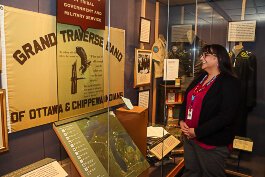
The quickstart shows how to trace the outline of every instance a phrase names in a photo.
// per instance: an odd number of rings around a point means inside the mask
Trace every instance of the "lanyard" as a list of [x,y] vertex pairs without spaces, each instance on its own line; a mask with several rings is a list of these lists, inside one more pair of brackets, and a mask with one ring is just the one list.
[[204,85],[202,85],[204,81],[205,81],[208,76],[209,75],[205,75],[204,77],[200,82],[195,88],[192,94],[191,99],[191,103],[189,109],[192,109],[193,105],[195,99],[197,94],[201,92],[215,80],[217,76],[214,76],[209,82]]

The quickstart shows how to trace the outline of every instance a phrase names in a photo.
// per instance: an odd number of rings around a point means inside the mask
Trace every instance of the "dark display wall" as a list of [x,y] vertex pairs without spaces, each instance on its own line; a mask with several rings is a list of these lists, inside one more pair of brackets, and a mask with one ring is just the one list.
[[264,135],[265,129],[265,74],[264,70],[265,64],[265,54],[264,49],[265,43],[264,38],[265,40],[265,35],[264,31],[265,27],[265,21],[257,21],[256,34],[256,39],[255,43],[243,43],[243,45],[247,50],[251,51],[256,55],[257,59],[257,104],[255,108],[249,113],[248,118],[248,126],[247,135],[253,139],[254,143],[253,149],[253,153],[264,157],[265,155],[264,147],[265,147]]
[[[44,126],[38,127],[15,133],[10,134],[8,135],[9,143],[9,151],[4,153],[0,155],[0,176],[35,162],[42,159],[46,157],[54,158],[58,160],[66,158],[66,153],[60,145],[60,143],[53,130],[51,124],[49,124]],[[56,0],[44,0],[40,1],[36,0],[15,0],[11,1],[7,0],[1,0],[0,4],[8,6],[22,9],[52,15],[56,15]]]

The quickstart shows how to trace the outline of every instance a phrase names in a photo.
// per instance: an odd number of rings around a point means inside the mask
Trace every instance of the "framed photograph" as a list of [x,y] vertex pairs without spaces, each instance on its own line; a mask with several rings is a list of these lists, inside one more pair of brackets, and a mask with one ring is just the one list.
[[149,102],[150,96],[149,92],[150,94],[149,90],[141,90],[140,92],[139,90],[138,105],[139,107],[148,108],[149,106]]
[[0,126],[0,153],[1,153],[8,150],[8,139],[7,124],[6,117],[7,119],[6,114],[6,101],[5,90],[1,89],[0,90],[0,119],[1,117]]
[[167,95],[167,102],[170,103],[175,103],[176,101],[175,100],[175,96],[176,98],[175,92],[169,92]]
[[140,37],[139,41],[143,43],[150,43],[150,38],[151,24],[151,20],[141,17],[140,20],[140,33],[139,31]]
[[150,50],[136,49],[135,52],[135,59],[134,84],[135,87],[138,87],[150,84],[151,78],[151,72],[152,62],[151,64],[152,56],[152,51]]

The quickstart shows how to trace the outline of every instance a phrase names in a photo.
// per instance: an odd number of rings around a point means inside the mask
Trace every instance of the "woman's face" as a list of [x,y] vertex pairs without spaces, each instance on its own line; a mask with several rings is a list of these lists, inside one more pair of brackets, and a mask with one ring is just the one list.
[[202,64],[202,69],[208,71],[206,70],[213,69],[218,69],[218,60],[215,54],[210,54],[205,52],[200,56],[200,60]]

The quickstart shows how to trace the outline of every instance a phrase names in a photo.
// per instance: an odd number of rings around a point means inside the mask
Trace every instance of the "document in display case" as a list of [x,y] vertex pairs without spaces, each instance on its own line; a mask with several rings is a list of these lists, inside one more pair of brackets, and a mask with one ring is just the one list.
[[[53,127],[73,163],[81,176],[113,176],[117,177],[121,176],[130,176],[132,177],[137,176],[149,167],[149,165],[145,158],[134,143],[123,127],[114,115],[106,112],[95,115],[85,115],[76,117],[55,123]],[[109,169],[109,175],[108,172],[108,167]]]
[[162,138],[160,139],[154,144],[150,147],[150,152],[152,153],[160,160],[172,150],[180,143],[180,141],[172,135],[168,134],[167,134]]
[[49,177],[65,177],[69,175],[65,172],[65,171],[55,159],[47,158],[46,158],[39,161],[29,165],[17,170],[3,176],[4,177],[33,177],[37,176],[42,177],[48,176]]

